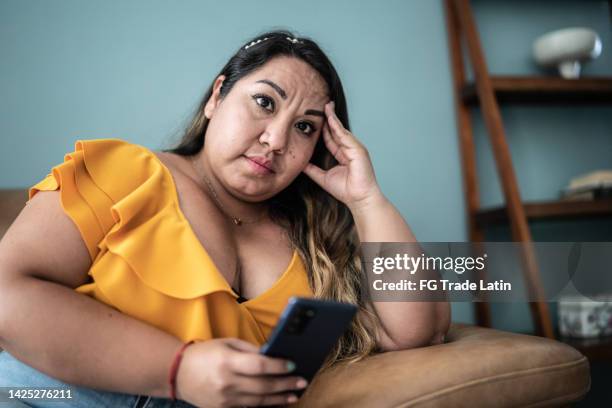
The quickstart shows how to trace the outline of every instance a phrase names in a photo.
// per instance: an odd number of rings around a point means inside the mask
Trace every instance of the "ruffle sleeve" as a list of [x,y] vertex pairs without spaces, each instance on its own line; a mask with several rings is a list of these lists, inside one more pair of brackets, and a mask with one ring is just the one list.
[[63,163],[54,167],[44,179],[29,189],[29,200],[40,191],[49,191],[60,190],[60,199],[63,210],[71,219],[77,227],[88,249],[92,262],[99,252],[98,245],[116,222],[111,212],[111,208],[114,202],[111,196],[97,184],[86,164],[85,151],[87,149],[87,164],[93,157],[103,156],[112,160],[118,149],[122,148],[120,141],[108,140],[93,140],[89,141],[77,141],[75,145],[75,151],[65,155]]
[[77,226],[93,260],[108,252],[121,259],[131,270],[129,276],[118,267],[98,274],[99,284],[121,284],[135,278],[154,290],[179,299],[191,299],[219,291],[233,292],[195,236],[189,224],[178,207],[178,198],[170,172],[152,152],[144,147],[117,139],[99,139],[75,142],[75,151],[67,154],[63,163],[53,168],[51,174],[29,190],[30,199],[39,191],[59,190],[63,209]]

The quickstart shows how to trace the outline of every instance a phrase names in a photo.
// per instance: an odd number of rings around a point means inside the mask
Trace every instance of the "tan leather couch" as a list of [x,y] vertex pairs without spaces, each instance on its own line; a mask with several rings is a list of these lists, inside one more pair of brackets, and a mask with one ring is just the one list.
[[[444,344],[428,347],[380,354],[350,365],[341,364],[319,374],[296,406],[302,408],[343,407],[347,408],[426,407],[529,407],[561,406],[580,399],[588,392],[590,385],[589,361],[576,350],[562,343],[538,337],[516,334],[461,324],[453,324]],[[0,190],[0,238],[21,209],[28,195],[22,190]]]
[[339,365],[319,374],[296,406],[302,408],[349,407],[353,408],[388,407],[536,407],[563,406],[582,398],[590,388],[589,360],[574,348],[559,342],[539,337],[517,334],[462,324],[453,324],[444,344],[428,347],[380,354],[351,365]]

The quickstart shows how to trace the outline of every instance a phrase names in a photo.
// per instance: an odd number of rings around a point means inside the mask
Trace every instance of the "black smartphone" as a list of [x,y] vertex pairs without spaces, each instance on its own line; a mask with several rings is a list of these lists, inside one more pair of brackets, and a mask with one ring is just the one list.
[[[262,347],[260,351],[264,355],[291,360],[296,364],[296,369],[290,374],[301,376],[310,382],[321,366],[335,344],[348,327],[357,311],[357,307],[351,304],[307,298],[291,297],[268,341]],[[298,396],[303,392],[297,392]]]

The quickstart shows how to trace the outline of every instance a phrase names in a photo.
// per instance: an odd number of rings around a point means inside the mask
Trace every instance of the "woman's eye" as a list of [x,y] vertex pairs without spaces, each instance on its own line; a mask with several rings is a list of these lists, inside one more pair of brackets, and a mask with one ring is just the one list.
[[303,133],[307,135],[309,135],[315,132],[316,130],[314,126],[310,123],[306,122],[300,122],[295,125],[296,129],[297,128]]
[[253,98],[258,105],[264,109],[270,112],[274,111],[274,101],[270,98],[264,95],[254,95]]

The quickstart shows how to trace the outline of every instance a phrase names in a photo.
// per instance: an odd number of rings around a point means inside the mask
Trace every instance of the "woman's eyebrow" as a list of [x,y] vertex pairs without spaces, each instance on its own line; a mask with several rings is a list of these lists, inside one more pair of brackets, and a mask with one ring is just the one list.
[[309,109],[305,111],[304,115],[310,115],[319,116],[325,118],[326,118],[326,116],[324,112],[322,111],[310,109]]
[[[264,79],[256,81],[256,83],[263,83],[268,85],[274,89],[281,97],[284,100],[286,100],[287,96],[286,92],[278,85],[272,81],[267,79]],[[325,118],[326,118],[326,114],[322,111],[311,109],[309,109],[305,111],[304,115],[310,115],[319,116]]]
[[284,101],[287,97],[286,92],[278,85],[272,81],[267,79],[264,79],[256,81],[256,83],[263,83],[268,85],[272,87],[281,97]]

